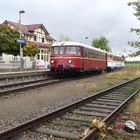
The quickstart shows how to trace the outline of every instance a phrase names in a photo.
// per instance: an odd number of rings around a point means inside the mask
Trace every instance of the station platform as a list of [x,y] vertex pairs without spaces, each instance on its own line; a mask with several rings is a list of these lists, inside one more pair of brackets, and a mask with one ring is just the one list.
[[3,75],[10,75],[15,74],[13,75],[18,74],[34,73],[44,72],[48,72],[51,70],[49,69],[42,69],[28,70],[19,71],[21,70],[18,71],[18,70],[13,71],[3,70],[0,69],[0,76]]

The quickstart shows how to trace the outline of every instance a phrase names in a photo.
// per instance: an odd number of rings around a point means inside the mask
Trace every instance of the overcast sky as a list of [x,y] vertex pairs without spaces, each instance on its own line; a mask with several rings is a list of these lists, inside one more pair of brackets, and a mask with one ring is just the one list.
[[128,40],[138,39],[134,33],[129,32],[130,28],[135,27],[139,27],[140,23],[133,14],[133,9],[126,5],[130,0],[0,0],[0,23],[4,23],[4,20],[8,20],[18,22],[19,20],[19,11],[24,9],[26,13],[22,15],[22,24],[35,24],[42,23],[46,28],[52,37],[58,40],[61,34],[69,37],[74,41],[79,41],[85,43],[85,36],[89,36],[86,42],[90,46],[92,39],[101,36],[105,36],[109,41],[109,45],[113,52],[118,52],[122,53],[126,49],[127,51],[132,49],[127,45]]

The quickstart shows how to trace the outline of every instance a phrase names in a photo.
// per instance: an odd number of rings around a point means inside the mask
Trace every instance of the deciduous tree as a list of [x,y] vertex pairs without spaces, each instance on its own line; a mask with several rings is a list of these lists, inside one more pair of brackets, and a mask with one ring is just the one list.
[[71,39],[69,37],[62,34],[60,34],[60,36],[58,40],[59,41],[71,41]]
[[34,70],[35,67],[35,59],[34,59],[36,54],[38,53],[38,47],[35,45],[29,42],[24,46],[23,51],[24,49],[24,55],[28,56],[32,58],[33,58],[33,65],[32,66]]
[[17,38],[19,38],[19,32],[17,30],[13,29],[12,29],[8,26],[4,24],[0,24],[0,53],[5,53],[9,54],[18,55],[20,51],[19,45],[16,41]]
[[92,46],[96,48],[99,48],[108,52],[112,50],[111,49],[108,45],[109,42],[105,37],[101,36],[98,38],[94,38],[92,41]]
[[24,46],[23,51],[24,49],[24,55],[34,57],[38,52],[38,47],[35,45],[29,42]]
[[[140,28],[132,28],[131,27],[130,32],[135,32],[138,36],[138,40],[136,41],[129,41],[128,44],[133,47],[138,49],[133,55],[137,56],[140,55]],[[134,15],[136,16],[139,21],[140,19],[140,0],[136,0],[138,1],[130,2],[129,1],[128,6],[132,6],[133,7],[135,11]]]

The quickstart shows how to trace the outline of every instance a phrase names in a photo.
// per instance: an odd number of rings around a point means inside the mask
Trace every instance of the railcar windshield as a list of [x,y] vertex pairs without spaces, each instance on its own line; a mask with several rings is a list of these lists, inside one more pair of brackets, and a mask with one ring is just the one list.
[[51,54],[54,55],[80,55],[81,54],[80,51],[80,47],[78,46],[53,46],[51,50]]
[[51,52],[53,55],[57,55],[59,52],[58,53],[59,47],[57,46],[53,47],[52,46]]
[[81,55],[80,54],[80,48],[76,46],[66,46],[66,52],[64,53],[69,54]]

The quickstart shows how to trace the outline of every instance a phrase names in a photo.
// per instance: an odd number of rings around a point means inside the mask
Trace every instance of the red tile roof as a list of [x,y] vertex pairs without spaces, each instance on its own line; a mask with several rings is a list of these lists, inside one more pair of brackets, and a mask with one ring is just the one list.
[[32,31],[42,26],[42,24],[34,24],[30,25],[26,25],[26,26],[30,32],[31,31]]
[[[19,30],[20,28],[20,24],[15,22],[5,20],[7,21],[4,22],[5,24],[9,24],[13,26]],[[28,30],[25,25],[22,25],[21,23],[21,30],[24,34],[28,34]]]
[[[48,36],[49,36],[51,40],[52,39],[54,38],[51,38],[49,35],[49,34],[45,27],[44,28],[43,24],[37,24],[25,25],[21,24],[21,30],[23,34],[35,35],[32,33],[31,32],[38,28],[42,28],[44,31],[47,37]],[[6,20],[4,22],[5,24],[9,24],[13,26],[19,30],[20,28],[20,24],[18,23]]]

